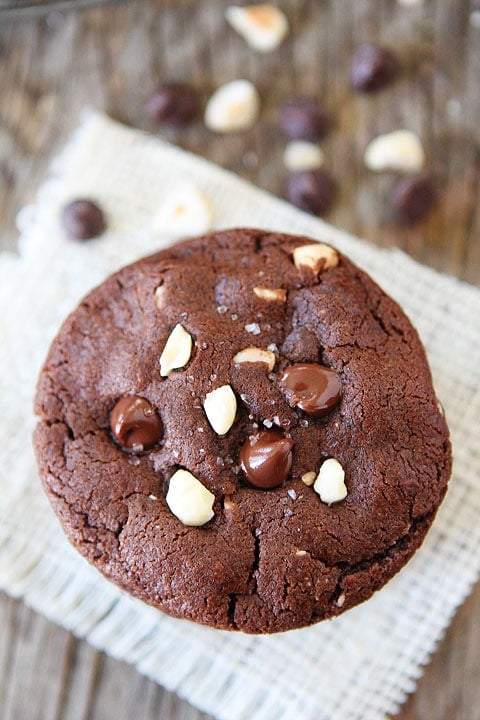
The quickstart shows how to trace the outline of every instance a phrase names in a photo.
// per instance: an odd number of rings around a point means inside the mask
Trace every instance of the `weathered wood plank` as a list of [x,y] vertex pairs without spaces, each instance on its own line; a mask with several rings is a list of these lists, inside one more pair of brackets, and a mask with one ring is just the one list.
[[433,718],[437,720],[477,720],[480,716],[480,688],[478,670],[479,665],[480,629],[478,619],[480,612],[480,586],[476,590],[459,611],[419,685],[419,689],[410,699],[398,720],[423,720]]
[[207,720],[207,716],[140,675],[130,666],[107,657],[35,613],[19,602],[0,594],[0,616],[2,631],[0,635],[0,708],[2,720],[130,720],[135,717],[144,720]]
[[62,693],[59,699],[56,718],[63,720],[85,720],[89,715],[90,707],[96,692],[97,684],[98,669],[102,656],[95,649],[83,642],[78,641],[67,633],[68,641],[68,652],[64,666],[64,681],[62,685]]
[[6,720],[54,720],[63,685],[64,675],[62,671],[68,638],[66,633],[51,632],[51,623],[42,617],[36,616],[23,605],[17,604],[15,609],[14,622],[15,630],[10,639],[9,659],[6,678],[5,697],[2,717]]

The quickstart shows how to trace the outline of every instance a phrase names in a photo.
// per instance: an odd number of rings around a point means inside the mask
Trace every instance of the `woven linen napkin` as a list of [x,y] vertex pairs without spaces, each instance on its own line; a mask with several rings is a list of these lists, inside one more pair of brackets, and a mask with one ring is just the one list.
[[[35,203],[19,214],[20,256],[4,252],[0,258],[0,587],[105,652],[129,663],[205,711],[223,720],[377,720],[397,711],[416,682],[458,605],[464,600],[480,572],[480,291],[419,265],[400,252],[377,249],[295,209],[205,161],[137,131],[126,128],[101,115],[89,113],[52,169],[52,176],[41,189]],[[152,234],[152,217],[171,188],[187,180],[202,189],[214,207],[215,227],[250,226],[304,234],[332,243],[370,273],[405,308],[426,344],[438,395],[445,408],[454,443],[454,473],[448,495],[422,548],[401,573],[365,604],[332,621],[274,636],[251,636],[214,630],[171,618],[127,596],[86,563],[68,544],[45,498],[38,479],[30,439],[34,423],[31,407],[36,377],[48,347],[64,317],[88,290],[121,266],[170,243],[172,239]],[[109,229],[102,238],[82,244],[66,240],[58,222],[59,209],[65,201],[80,196],[96,197],[109,214]]]

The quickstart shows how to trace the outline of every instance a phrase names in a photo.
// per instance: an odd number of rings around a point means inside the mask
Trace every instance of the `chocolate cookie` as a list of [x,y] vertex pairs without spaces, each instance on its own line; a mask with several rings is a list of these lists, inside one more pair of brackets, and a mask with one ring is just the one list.
[[216,233],[180,244],[124,268],[88,295],[64,324],[50,350],[37,387],[35,445],[44,487],[69,539],[88,560],[119,586],[167,613],[221,628],[264,634],[304,626],[338,614],[369,597],[403,566],[421,543],[445,493],[451,465],[448,430],[433,390],[430,373],[419,337],[402,311],[369,277],[333,248],[304,238],[243,229]]

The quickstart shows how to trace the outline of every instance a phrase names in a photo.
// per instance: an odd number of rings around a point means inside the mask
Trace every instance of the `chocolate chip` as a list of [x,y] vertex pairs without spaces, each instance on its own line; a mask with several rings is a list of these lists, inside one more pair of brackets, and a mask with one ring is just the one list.
[[63,226],[67,234],[74,239],[82,240],[86,240],[94,238],[102,234],[106,228],[106,221],[102,210],[96,203],[88,199],[77,199],[67,204],[62,210],[61,217]]
[[147,114],[153,123],[158,126],[163,125],[175,127],[182,127],[188,124],[194,120],[198,114],[199,110],[199,100],[197,91],[192,87],[185,83],[165,83],[157,88],[146,104],[146,110]]
[[239,457],[241,469],[249,483],[257,488],[270,489],[281,485],[287,478],[292,462],[292,454],[293,440],[284,436],[279,431],[268,430],[249,437],[241,448]]
[[128,395],[122,397],[118,400],[111,413],[110,426],[114,438],[125,451],[135,454],[140,453],[156,444],[163,436],[163,424],[153,406],[145,399],[141,397]]
[[355,50],[352,58],[351,79],[352,85],[355,90],[361,92],[375,92],[389,85],[398,76],[400,69],[400,65],[396,56],[388,49],[372,43],[365,43],[358,46]]
[[314,96],[299,96],[290,98],[283,103],[280,108],[279,121],[281,129],[288,138],[298,140],[317,141],[326,135],[332,124],[331,117],[319,100]]
[[328,414],[339,402],[342,394],[342,386],[340,378],[336,372],[324,366],[314,363],[299,363],[290,366],[283,373],[279,380],[279,384],[286,397],[288,403],[293,407],[298,407],[305,412],[316,417],[322,417]]
[[437,190],[431,178],[426,175],[419,175],[405,177],[399,180],[395,185],[392,191],[390,199],[393,215],[396,221],[401,224],[408,225],[412,225],[426,218],[433,209],[437,201]]
[[327,213],[331,208],[334,203],[337,193],[337,184],[329,172],[322,167],[316,170],[294,173],[288,176],[285,185],[285,195],[286,199],[296,206],[314,215],[322,215]]

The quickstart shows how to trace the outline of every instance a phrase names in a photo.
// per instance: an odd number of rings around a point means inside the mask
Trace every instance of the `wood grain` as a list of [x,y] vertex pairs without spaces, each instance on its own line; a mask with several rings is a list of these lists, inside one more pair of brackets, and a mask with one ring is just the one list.
[[55,11],[66,12],[77,11],[96,6],[122,2],[126,0],[0,0],[0,20],[39,17],[43,16],[47,13]]
[[[287,0],[279,3],[290,16],[292,35],[278,51],[266,56],[253,53],[225,24],[220,0],[132,0],[74,14],[51,12],[42,18],[10,20],[0,14],[0,224],[1,246],[14,249],[16,242],[15,215],[22,206],[32,200],[50,161],[78,123],[84,106],[96,107],[135,127],[152,131],[143,109],[146,98],[159,80],[191,80],[206,98],[216,85],[238,76],[252,79],[261,91],[263,107],[260,123],[249,133],[227,137],[213,136],[200,122],[185,131],[162,133],[165,137],[224,166],[276,194],[281,194],[285,173],[282,163],[284,141],[277,129],[276,111],[281,100],[295,93],[319,93],[335,118],[335,128],[323,144],[328,166],[340,182],[340,199],[328,220],[381,246],[400,246],[417,259],[480,286],[480,29],[473,13],[480,11],[479,0],[433,0],[407,9],[393,0]],[[5,720],[122,720],[126,718],[192,720],[207,717],[122,664],[104,656],[15,601],[2,595],[0,603],[0,713]],[[479,586],[457,615],[440,648],[399,720],[480,720],[480,623],[480,590]],[[362,164],[363,149],[374,134],[405,126],[418,132],[425,145],[430,171],[435,175],[441,191],[440,205],[429,221],[409,230],[397,228],[388,217],[387,198],[395,176],[370,174]],[[352,94],[347,79],[352,46],[361,41],[379,41],[396,49],[405,68],[401,79],[392,87],[372,98]]]

